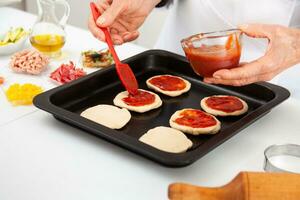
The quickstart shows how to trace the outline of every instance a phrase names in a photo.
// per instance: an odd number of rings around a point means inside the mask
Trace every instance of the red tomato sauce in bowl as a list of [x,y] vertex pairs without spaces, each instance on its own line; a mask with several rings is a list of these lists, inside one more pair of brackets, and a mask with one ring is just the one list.
[[195,35],[183,40],[182,41],[182,46],[187,58],[191,65],[194,71],[199,75],[203,77],[212,77],[213,73],[221,69],[229,69],[233,68],[238,67],[241,55],[241,46],[240,42],[241,32],[237,30],[237,31],[230,30],[228,33],[223,31],[222,32],[206,33]]

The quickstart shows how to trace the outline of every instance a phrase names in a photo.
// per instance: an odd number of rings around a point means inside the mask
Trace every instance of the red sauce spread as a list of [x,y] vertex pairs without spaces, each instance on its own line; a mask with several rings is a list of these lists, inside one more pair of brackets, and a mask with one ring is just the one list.
[[190,110],[186,110],[180,113],[180,117],[175,120],[176,123],[180,125],[188,126],[194,128],[204,128],[213,126],[217,124],[216,120],[211,116],[202,111],[189,109]]
[[173,76],[165,75],[161,75],[163,76],[158,76],[150,79],[149,82],[162,90],[169,91],[175,91],[182,90],[186,87],[186,83],[181,79],[177,77]]
[[206,101],[207,106],[213,109],[222,111],[228,113],[229,113],[244,109],[243,108],[243,105],[241,101],[237,98],[232,96],[226,96],[222,97],[209,97]]
[[128,97],[126,97],[122,99],[127,105],[132,106],[142,106],[152,104],[155,100],[155,95],[152,94],[148,92],[144,91],[138,90],[138,93],[134,95],[129,94]]

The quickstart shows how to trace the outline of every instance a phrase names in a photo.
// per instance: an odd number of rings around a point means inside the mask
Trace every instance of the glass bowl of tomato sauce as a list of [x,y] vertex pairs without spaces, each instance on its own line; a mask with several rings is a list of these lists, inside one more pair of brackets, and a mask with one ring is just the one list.
[[241,55],[242,45],[241,46],[242,32],[238,29],[231,29],[229,30],[219,31],[215,32],[203,33],[193,35],[181,41],[182,46],[187,58],[191,65],[194,71],[199,75],[203,77],[212,77],[213,73],[221,69],[229,69],[233,68],[238,67]]

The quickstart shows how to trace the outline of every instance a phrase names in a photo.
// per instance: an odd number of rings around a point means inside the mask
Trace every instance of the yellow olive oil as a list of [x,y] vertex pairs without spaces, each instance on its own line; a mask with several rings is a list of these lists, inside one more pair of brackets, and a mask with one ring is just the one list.
[[44,34],[40,35],[35,35],[30,38],[31,45],[41,52],[47,55],[49,55],[53,57],[60,55],[61,51],[61,48],[64,46],[65,42],[65,37],[60,35],[48,34]]

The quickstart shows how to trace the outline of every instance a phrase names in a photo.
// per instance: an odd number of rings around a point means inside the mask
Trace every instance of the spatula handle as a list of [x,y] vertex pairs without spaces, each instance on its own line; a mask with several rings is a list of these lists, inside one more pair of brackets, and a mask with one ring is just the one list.
[[[101,27],[97,25],[98,27],[99,28],[104,32],[105,36],[106,44],[107,42],[110,51],[113,57],[116,64],[120,64],[121,63],[118,57],[116,52],[115,51],[113,43],[109,32],[107,28]],[[101,14],[98,9],[94,2],[92,2],[91,1],[90,6],[94,21],[96,22],[99,17],[101,16]]]

